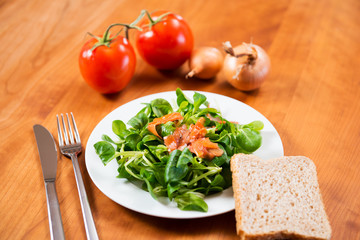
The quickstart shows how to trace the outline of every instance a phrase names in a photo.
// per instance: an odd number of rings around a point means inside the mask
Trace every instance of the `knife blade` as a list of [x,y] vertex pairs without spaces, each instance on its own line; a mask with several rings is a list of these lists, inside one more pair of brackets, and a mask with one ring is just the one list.
[[42,169],[46,192],[48,214],[51,239],[65,239],[59,204],[56,190],[55,185],[57,166],[57,149],[53,137],[49,131],[41,125],[37,124],[32,127],[33,128],[36,140],[41,163]]

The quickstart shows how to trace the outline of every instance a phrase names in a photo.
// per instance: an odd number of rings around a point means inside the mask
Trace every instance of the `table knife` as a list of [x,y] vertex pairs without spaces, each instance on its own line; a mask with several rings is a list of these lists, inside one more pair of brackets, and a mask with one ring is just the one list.
[[44,127],[40,125],[36,124],[33,128],[36,140],[41,163],[45,186],[46,192],[48,214],[50,230],[51,239],[55,240],[60,239],[65,239],[59,204],[56,190],[55,185],[56,174],[57,168],[57,151],[55,143],[53,137],[49,131]]

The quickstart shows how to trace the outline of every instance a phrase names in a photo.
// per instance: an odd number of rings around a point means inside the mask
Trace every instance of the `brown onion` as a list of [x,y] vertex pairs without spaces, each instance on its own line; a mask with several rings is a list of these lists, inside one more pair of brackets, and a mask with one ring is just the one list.
[[266,52],[262,48],[257,45],[250,43],[244,43],[234,48],[231,45],[229,41],[228,41],[223,44],[224,49],[227,54],[225,58],[224,63],[223,69],[226,80],[233,86],[238,89],[244,91],[250,91],[259,88],[264,81],[270,70],[270,60]]
[[196,77],[202,79],[209,79],[215,77],[217,73],[221,70],[223,63],[223,56],[221,52],[217,48],[211,47],[200,47],[202,48],[195,49],[192,54],[189,61],[189,66],[191,70],[186,76],[186,78],[192,77]]

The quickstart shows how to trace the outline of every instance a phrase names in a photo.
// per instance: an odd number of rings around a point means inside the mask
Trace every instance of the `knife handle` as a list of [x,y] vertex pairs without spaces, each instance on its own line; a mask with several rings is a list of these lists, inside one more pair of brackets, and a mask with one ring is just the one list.
[[59,204],[56,190],[54,181],[45,181],[46,194],[47,198],[47,203],[49,222],[51,239],[56,240],[61,239],[61,240],[65,239],[65,238],[62,221]]

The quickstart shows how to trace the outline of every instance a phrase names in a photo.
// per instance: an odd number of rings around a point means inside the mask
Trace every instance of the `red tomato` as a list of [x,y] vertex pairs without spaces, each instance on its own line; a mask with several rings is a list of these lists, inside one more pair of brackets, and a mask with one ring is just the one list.
[[118,36],[110,42],[108,46],[101,45],[92,50],[95,44],[96,44],[100,41],[94,38],[93,38],[86,42],[81,50],[79,58],[79,64],[81,73],[86,82],[94,89],[99,92],[105,94],[118,92],[125,88],[133,76],[135,71],[136,61],[136,56],[133,48],[125,37],[121,36]]
[[[144,18],[138,25],[144,30],[136,33],[136,46],[139,53],[143,59],[151,65],[158,69],[165,70],[171,70],[179,67],[190,57],[194,43],[192,32],[188,25],[181,16],[171,13],[163,17],[160,21],[149,27],[150,22],[148,18]],[[151,14],[152,21],[156,21],[162,14],[166,13],[166,11],[158,11]]]

